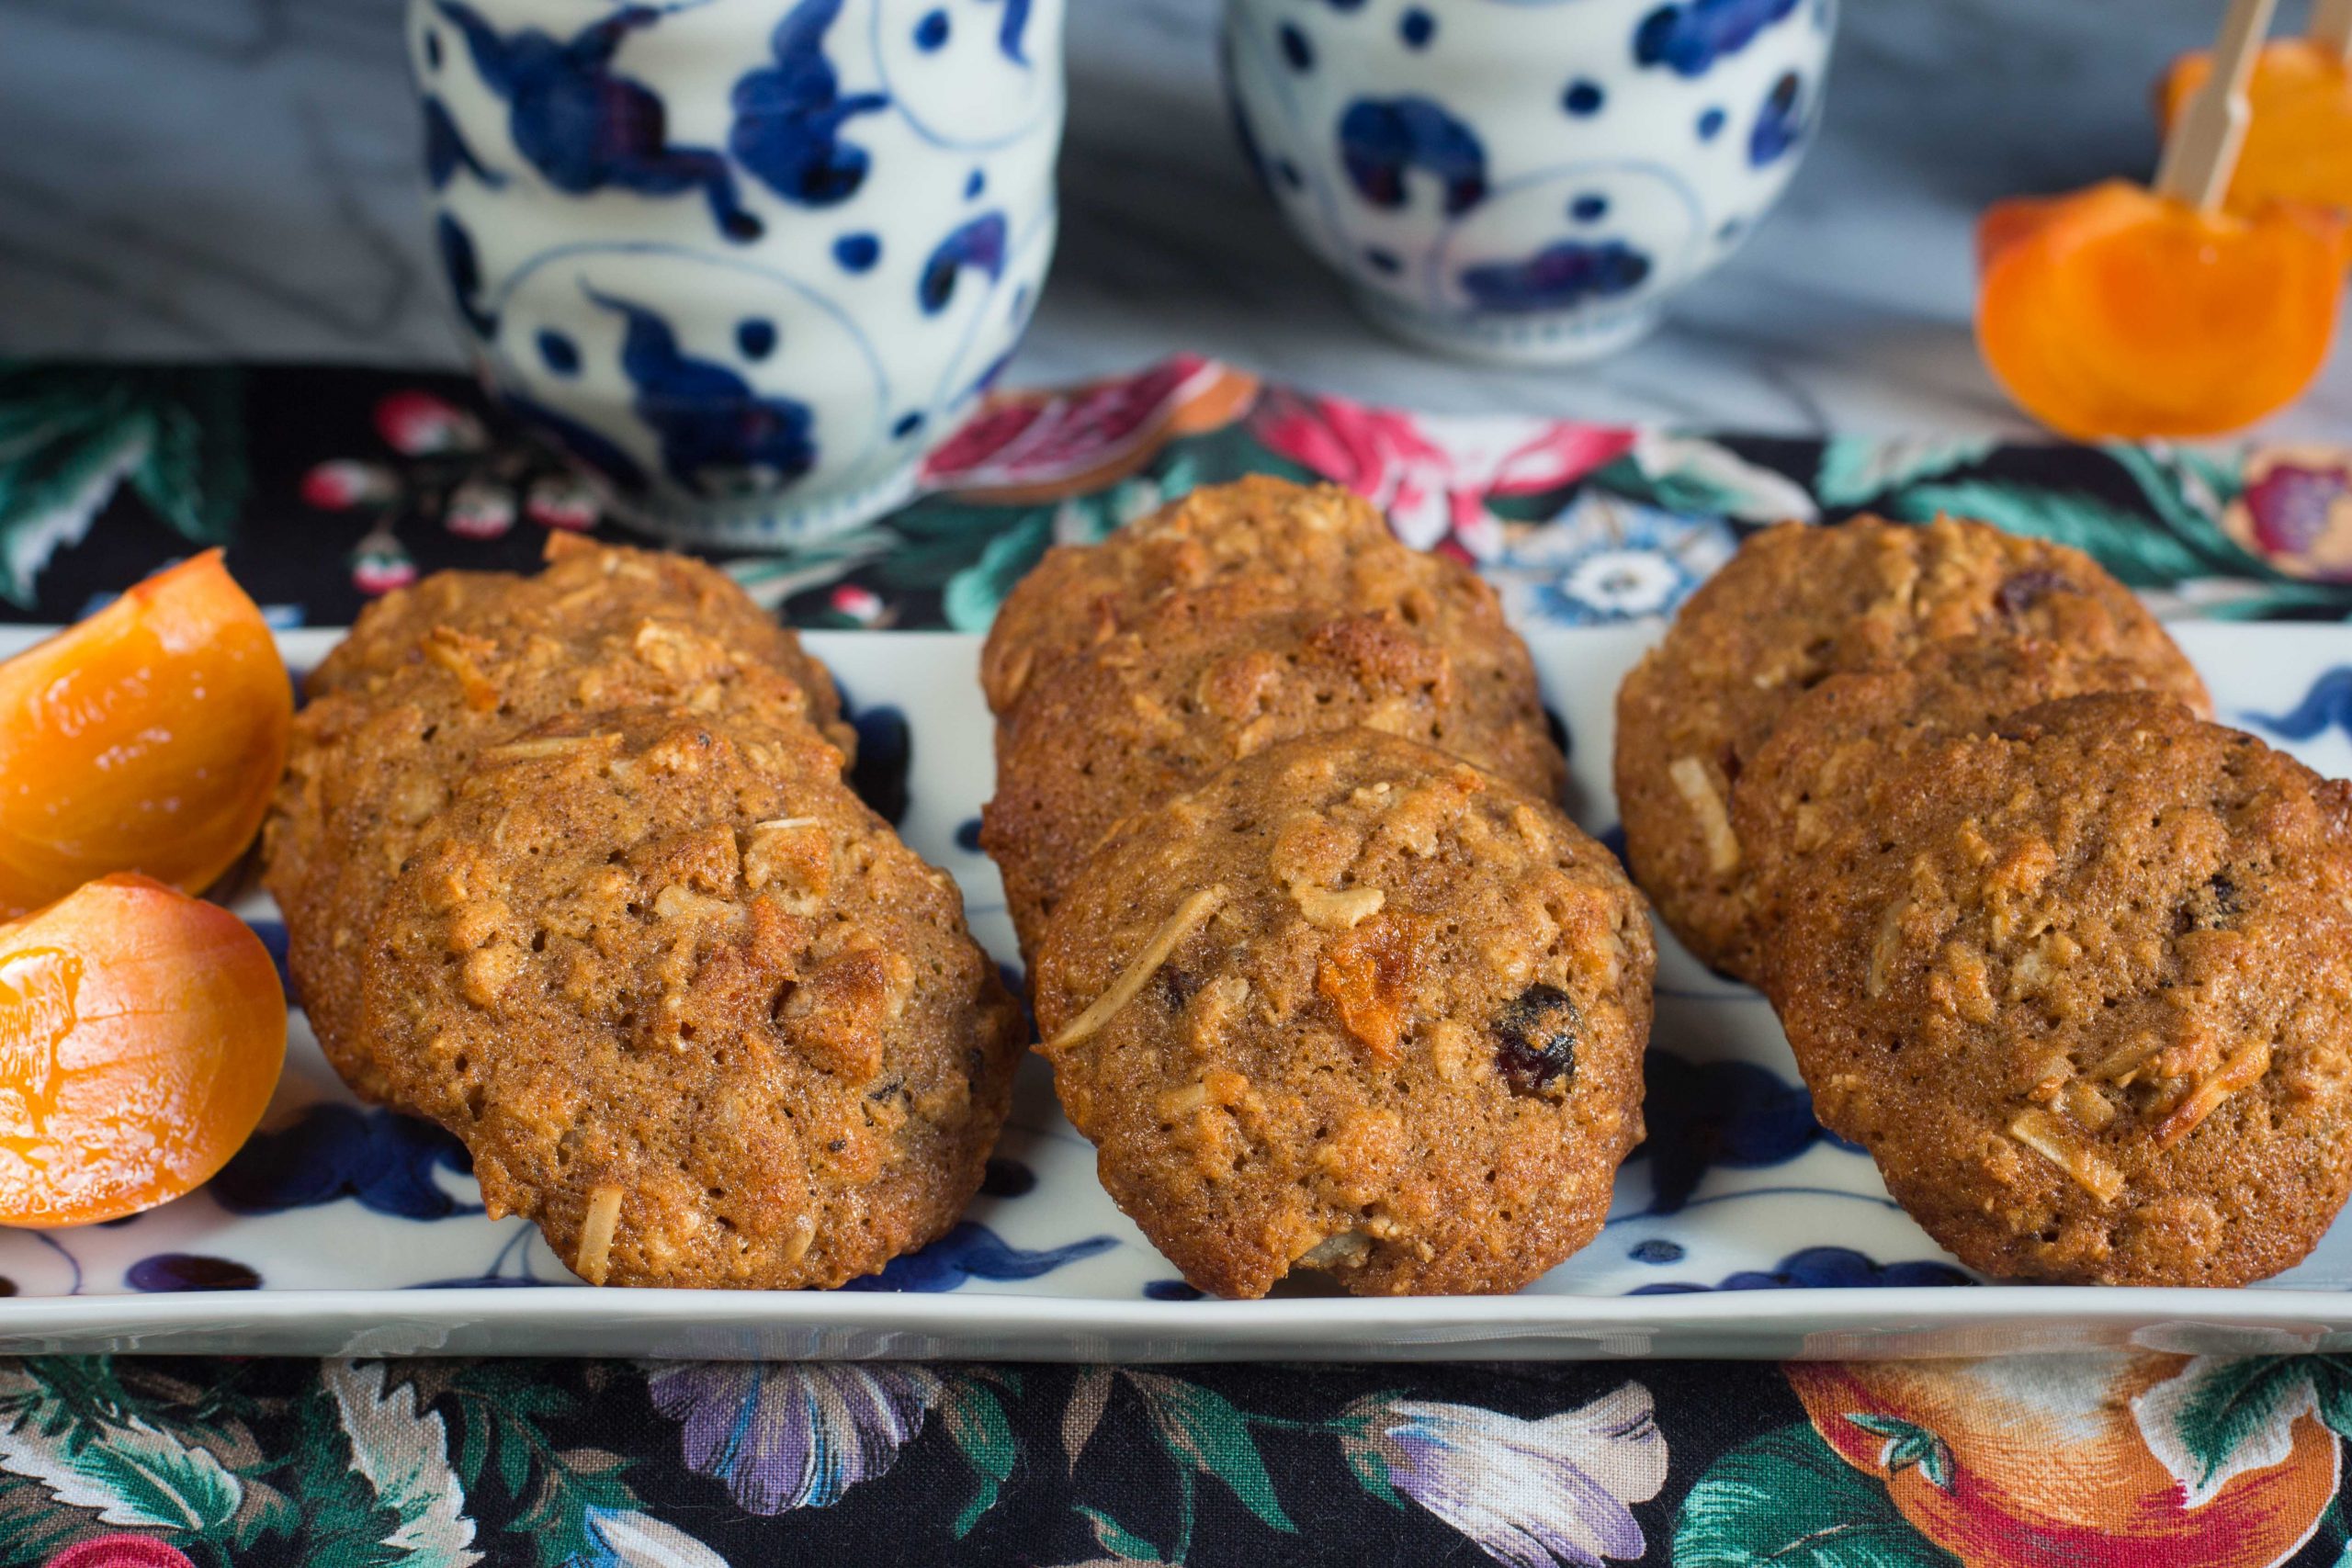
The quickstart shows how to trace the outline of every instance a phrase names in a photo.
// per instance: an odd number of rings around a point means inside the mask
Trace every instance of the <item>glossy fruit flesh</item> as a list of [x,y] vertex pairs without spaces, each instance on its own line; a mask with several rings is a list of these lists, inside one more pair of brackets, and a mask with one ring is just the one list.
[[[2248,88],[2251,115],[2246,138],[2226,200],[2233,210],[2251,214],[2278,200],[2352,210],[2352,68],[2305,39],[2280,39],[2264,46]],[[2177,61],[2163,85],[2159,100],[2167,127],[2210,74],[2211,56],[2197,53]]]
[[0,914],[19,912],[55,900],[92,877],[116,871],[140,871],[190,891],[200,891],[236,861],[256,832],[285,761],[292,708],[291,686],[268,626],[213,551],[153,577],[78,625],[0,665]]
[[50,1227],[114,1218],[181,1196],[215,1174],[256,1125],[280,1076],[286,1038],[287,1007],[274,964],[256,935],[235,915],[144,877],[126,874],[96,881],[41,910],[0,926],[0,1224]]
[[2240,429],[2290,403],[2317,374],[2330,344],[2344,279],[2343,220],[2305,209],[2271,209],[2256,219],[2200,212],[2120,181],[2066,197],[2001,204],[1988,211],[1978,231],[1982,276],[1976,332],[1987,365],[2019,406],[2060,433],[2081,439],[2206,435]]

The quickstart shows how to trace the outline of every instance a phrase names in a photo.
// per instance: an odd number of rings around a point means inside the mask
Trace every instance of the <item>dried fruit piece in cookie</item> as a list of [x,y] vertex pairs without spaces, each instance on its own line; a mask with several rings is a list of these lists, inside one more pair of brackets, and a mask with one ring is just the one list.
[[1297,735],[1365,726],[1459,754],[1548,799],[1565,784],[1565,763],[1548,734],[1532,660],[1516,637],[1457,652],[1388,613],[1288,612],[1234,620],[1172,604],[1158,616],[1152,636],[1124,632],[1040,676],[999,734],[997,794],[984,812],[982,841],[1002,872],[1012,916],[1032,955],[1061,886],[1121,817],[1153,805],[1238,758]]
[[1644,903],[1609,855],[1554,807],[1456,759],[1406,740],[1359,728],[1272,745],[1117,829],[1073,881],[1048,925],[1035,975],[1038,1019],[1065,1111],[1098,1148],[1098,1171],[1113,1196],[1193,1284],[1227,1296],[1259,1297],[1295,1266],[1325,1269],[1357,1293],[1498,1292],[1520,1288],[1589,1241],[1606,1215],[1615,1168],[1640,1135],[1641,1055],[1649,1026],[1654,952]]
[[1871,784],[1865,808],[1791,872],[1768,985],[1824,1122],[1870,1149],[1892,1193],[1936,1239],[1970,1266],[1998,1276],[2084,1282],[2234,1286],[2275,1273],[2304,1257],[2352,1190],[2352,784],[2324,781],[2289,757],[2148,694],[2100,694],[2030,708],[1987,734],[1924,744]]
[[1092,547],[1056,547],[1011,591],[996,617],[982,654],[981,679],[992,712],[1003,718],[1047,670],[1124,632],[1149,633],[1171,605],[1187,616],[1235,617],[1285,611],[1387,612],[1459,656],[1509,636],[1494,590],[1459,560],[1410,548],[1395,538],[1379,511],[1353,493],[1330,485],[1305,486],[1263,475],[1200,489]]
[[1832,674],[1898,663],[1926,645],[1954,637],[2032,636],[2087,657],[2117,658],[2145,669],[2143,684],[2206,708],[2201,683],[2167,635],[2133,595],[2084,553],[1974,523],[1945,519],[1919,527],[1867,518],[1832,526],[1785,525],[1756,536],[1685,604],[1665,637],[1627,677],[1618,695],[1614,779],[1633,873],[1667,922],[1701,960],[1742,978],[1754,978],[1759,960],[1751,915],[1754,854],[1731,820],[1732,793],[1746,765],[1800,694]]
[[393,1099],[437,1120],[469,1145],[491,1213],[525,1213],[575,1271],[598,1283],[777,1288],[838,1285],[944,1233],[970,1199],[1006,1111],[1021,1021],[990,961],[969,939],[954,884],[909,852],[796,731],[746,718],[637,709],[564,716],[483,752],[393,888],[373,932],[364,1022]]

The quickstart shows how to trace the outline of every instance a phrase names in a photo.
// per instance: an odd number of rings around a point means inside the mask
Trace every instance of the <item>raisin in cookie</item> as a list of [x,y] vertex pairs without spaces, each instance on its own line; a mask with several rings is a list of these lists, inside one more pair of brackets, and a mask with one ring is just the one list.
[[1032,684],[1057,663],[1125,632],[1150,633],[1159,615],[1171,612],[1196,619],[1303,610],[1388,612],[1464,660],[1510,657],[1496,645],[1510,637],[1493,590],[1460,561],[1410,548],[1395,539],[1376,508],[1345,490],[1256,476],[1198,490],[1092,547],[1056,547],[1011,592],[998,614],[982,653],[981,681],[993,714],[1007,716]]
[[2007,717],[2046,702],[2090,693],[2143,689],[2150,668],[2132,660],[2088,655],[2030,637],[1954,639],[1928,645],[1901,665],[1830,676],[1792,700],[1770,739],[1753,752],[1731,791],[1731,820],[1748,863],[1751,890],[1736,945],[1743,952],[1764,953],[1780,920],[1780,896],[1790,864],[1814,855],[1871,807],[1871,784],[1900,758],[1940,739],[1989,732]]
[[1047,930],[1035,976],[1038,1020],[1065,1111],[1098,1148],[1098,1172],[1111,1194],[1194,1285],[1227,1296],[1259,1297],[1295,1265],[1326,1269],[1357,1293],[1486,1292],[1517,1290],[1589,1241],[1604,1221],[1615,1168],[1641,1134],[1641,1057],[1650,1021],[1654,953],[1644,904],[1611,856],[1553,807],[1446,753],[1361,728],[1288,740],[1227,767],[1197,788],[1120,826],[1070,885]]
[[1152,637],[1125,632],[1041,676],[999,735],[997,794],[983,814],[982,842],[1001,870],[1012,918],[1032,956],[1062,885],[1116,821],[1204,778],[1226,763],[1295,736],[1362,726],[1414,739],[1459,755],[1544,798],[1556,798],[1565,782],[1565,762],[1548,734],[1532,663],[1515,641],[1497,646],[1518,658],[1468,670],[1444,648],[1389,614],[1307,612],[1162,625]]
[[548,570],[531,578],[473,577],[444,588],[434,579],[361,620],[351,658],[322,667],[323,687],[296,717],[288,767],[265,829],[266,883],[287,916],[290,966],[313,1030],[336,1069],[364,1096],[385,1096],[356,1026],[362,941],[414,840],[478,751],[560,713],[665,701],[699,714],[741,713],[806,728],[812,747],[847,740],[831,682],[786,631],[767,619],[718,573],[676,558],[583,545],[559,551]]
[[2326,781],[2252,737],[2202,721],[2150,694],[2102,694],[2058,701],[2007,719],[1993,733],[1926,743],[1869,786],[1868,808],[1788,874],[1784,923],[1770,943],[1768,986],[1825,1124],[1870,1149],[1892,1193],[1938,1241],[1972,1267],[2003,1277],[2105,1283],[2237,1286],[2292,1265],[2319,1239],[2352,1182],[2352,784]]
[[1923,527],[1864,519],[1832,526],[1784,525],[1754,536],[1685,604],[1666,636],[1628,675],[1618,695],[1614,782],[1633,873],[1671,929],[1702,961],[1745,979],[1755,977],[1758,958],[1751,913],[1753,851],[1740,840],[1731,817],[1731,794],[1743,768],[1800,693],[1829,675],[1899,662],[1924,646],[1948,638],[2030,635],[2085,655],[2131,660],[2148,671],[2143,684],[2205,705],[2200,682],[2165,631],[2130,592],[2083,553],[1976,523],[1942,519]]
[[528,1215],[568,1265],[596,1283],[772,1288],[838,1285],[944,1233],[974,1192],[1004,1114],[1021,1041],[1019,1016],[992,964],[969,938],[953,882],[908,851],[828,766],[810,766],[805,735],[747,718],[635,709],[565,716],[482,751],[391,891],[371,933],[364,1024],[396,1100],[433,1117],[468,1144],[490,1213]]

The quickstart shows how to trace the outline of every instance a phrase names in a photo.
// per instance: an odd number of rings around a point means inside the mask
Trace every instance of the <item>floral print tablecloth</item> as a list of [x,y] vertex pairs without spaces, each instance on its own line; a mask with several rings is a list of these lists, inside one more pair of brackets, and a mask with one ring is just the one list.
[[[1159,1368],[49,1359],[0,1362],[0,1562],[66,1568],[416,1564],[700,1568],[797,1562],[1738,1564],[1890,1568],[1955,1564],[2338,1564],[2348,1558],[2340,1438],[2352,1433],[2352,1362],[2319,1354],[2216,1359],[2149,1351],[2127,1356],[1944,1363]],[[918,500],[880,524],[778,556],[726,558],[751,591],[802,626],[984,628],[1010,584],[1054,541],[1091,539],[1192,486],[1257,469],[1335,479],[1379,501],[1404,538],[1476,562],[1524,624],[1599,622],[1668,613],[1756,526],[1868,510],[1918,520],[1949,509],[2084,547],[2174,614],[2339,619],[2352,613],[2352,453],[2326,449],[2010,446],[1976,439],[1772,439],[1614,428],[1529,418],[1430,419],[1261,384],[1228,366],[1179,357],[1112,385],[1001,398],[931,458]],[[281,625],[344,625],[367,598],[444,566],[527,567],[547,528],[619,530],[592,492],[451,378],[355,370],[45,364],[0,367],[0,618],[70,620],[168,559],[211,543]]]

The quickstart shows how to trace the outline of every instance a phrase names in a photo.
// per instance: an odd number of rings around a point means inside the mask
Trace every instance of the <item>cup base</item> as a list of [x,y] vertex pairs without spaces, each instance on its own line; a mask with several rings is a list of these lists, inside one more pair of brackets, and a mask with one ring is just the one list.
[[1589,361],[1623,350],[1654,331],[1662,319],[1662,308],[1654,304],[1617,310],[1591,310],[1514,317],[1432,315],[1398,303],[1392,296],[1356,287],[1349,291],[1358,310],[1381,330],[1411,345],[1480,363],[1524,367],[1568,365]]
[[798,502],[787,493],[728,500],[675,500],[661,495],[622,496],[606,491],[607,509],[625,525],[669,544],[751,551],[783,552],[854,530],[897,509],[913,496],[922,455],[916,450],[876,479],[853,488]]

